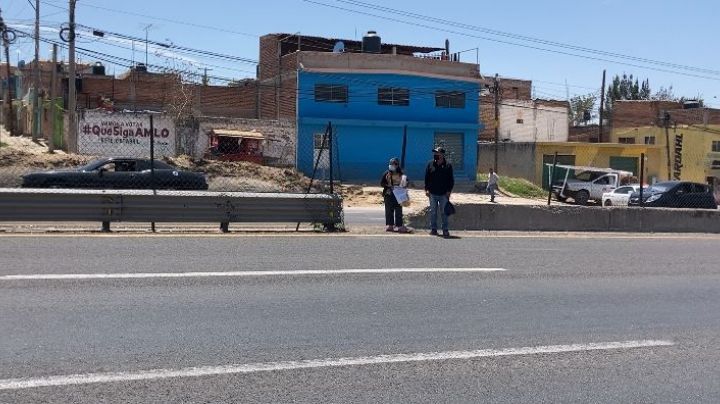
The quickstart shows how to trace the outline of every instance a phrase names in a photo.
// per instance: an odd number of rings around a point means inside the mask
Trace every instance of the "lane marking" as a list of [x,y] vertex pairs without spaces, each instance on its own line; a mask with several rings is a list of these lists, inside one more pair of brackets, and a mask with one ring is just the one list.
[[0,390],[14,390],[34,388],[135,381],[237,374],[320,368],[437,361],[454,360],[463,360],[511,356],[615,350],[673,346],[674,342],[663,340],[638,340],[632,341],[528,347],[501,349],[491,349],[386,355],[274,362],[181,368],[182,369],[159,369],[140,371],[91,373],[29,378],[0,379]]
[[[313,238],[400,238],[395,234],[367,234],[350,232],[346,233],[319,234],[311,231],[298,233],[293,230],[275,232],[271,231],[242,231],[226,234],[203,232],[183,231],[151,234],[144,232],[130,231],[106,234],[91,230],[85,233],[77,233],[71,230],[66,232],[58,232],[18,233],[4,232],[0,228],[0,239],[25,238],[110,238],[124,238],[128,239],[137,238],[298,238],[302,237]],[[671,233],[639,233],[631,234],[619,232],[615,234],[586,232],[566,233],[541,232],[528,234],[527,232],[502,231],[492,232],[469,231],[456,233],[463,239],[490,238],[497,239],[578,239],[585,240],[608,239],[612,240],[617,239],[680,240],[720,240],[720,235],[708,233],[703,234],[689,233],[685,234]],[[415,234],[402,235],[402,238],[423,238],[432,239],[421,230],[416,230]]]
[[505,268],[387,268],[383,269],[343,269],[321,270],[284,270],[250,271],[204,272],[149,273],[107,273],[73,274],[24,274],[0,276],[0,281],[35,280],[82,280],[105,279],[141,279],[164,278],[194,278],[227,277],[256,277],[281,276],[341,275],[376,274],[433,273],[469,273],[492,272],[505,272]]

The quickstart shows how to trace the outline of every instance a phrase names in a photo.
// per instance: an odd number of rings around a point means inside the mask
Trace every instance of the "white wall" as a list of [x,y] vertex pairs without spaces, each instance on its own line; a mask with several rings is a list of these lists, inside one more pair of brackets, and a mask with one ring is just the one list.
[[499,127],[500,139],[515,142],[564,142],[568,141],[569,128],[567,107],[548,106],[531,100],[502,100],[499,110],[500,125]]

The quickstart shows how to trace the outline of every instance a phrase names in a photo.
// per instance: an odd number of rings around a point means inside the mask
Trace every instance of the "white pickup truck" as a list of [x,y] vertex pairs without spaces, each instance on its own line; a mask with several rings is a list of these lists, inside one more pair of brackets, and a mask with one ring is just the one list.
[[[571,198],[579,205],[585,205],[590,201],[601,202],[603,194],[611,191],[620,186],[625,178],[634,176],[632,172],[605,168],[557,165],[556,167],[564,170],[564,178],[561,180],[557,180],[552,183],[552,190],[557,200],[563,202]],[[556,178],[550,172],[550,178]],[[550,171],[552,171],[552,164],[550,164]],[[570,173],[576,173],[573,177]]]

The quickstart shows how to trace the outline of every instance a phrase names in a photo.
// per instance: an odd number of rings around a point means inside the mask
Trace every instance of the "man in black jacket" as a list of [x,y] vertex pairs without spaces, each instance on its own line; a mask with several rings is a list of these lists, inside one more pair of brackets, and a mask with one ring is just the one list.
[[448,217],[445,212],[445,208],[448,202],[454,186],[454,177],[452,165],[446,160],[444,147],[433,148],[433,160],[428,164],[425,175],[425,190],[430,202],[430,221],[431,235],[438,235],[438,227],[437,222],[438,206],[442,217],[442,225],[443,237],[449,237]]

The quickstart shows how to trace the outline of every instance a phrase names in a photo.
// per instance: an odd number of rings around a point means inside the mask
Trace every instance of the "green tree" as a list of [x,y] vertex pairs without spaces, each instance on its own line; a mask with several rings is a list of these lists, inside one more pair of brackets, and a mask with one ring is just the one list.
[[585,95],[579,95],[571,98],[569,103],[570,105],[570,118],[573,126],[578,126],[588,121],[588,117],[594,109],[597,101],[597,95],[592,93]]

